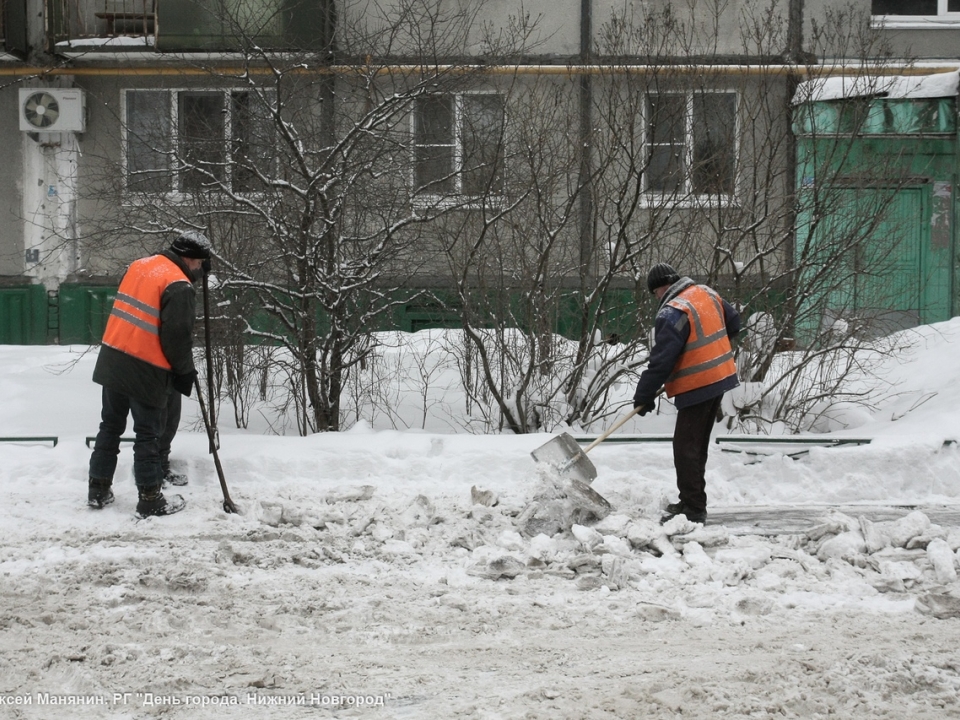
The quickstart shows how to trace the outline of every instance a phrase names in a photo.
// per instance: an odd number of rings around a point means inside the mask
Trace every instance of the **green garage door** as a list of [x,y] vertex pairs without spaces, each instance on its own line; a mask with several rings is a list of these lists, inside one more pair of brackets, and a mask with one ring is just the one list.
[[949,265],[931,246],[931,217],[933,183],[900,188],[828,188],[815,200],[808,189],[808,207],[803,216],[798,237],[798,260],[801,282],[807,292],[809,312],[802,324],[808,327],[838,318],[854,322],[867,334],[876,335],[949,318]]

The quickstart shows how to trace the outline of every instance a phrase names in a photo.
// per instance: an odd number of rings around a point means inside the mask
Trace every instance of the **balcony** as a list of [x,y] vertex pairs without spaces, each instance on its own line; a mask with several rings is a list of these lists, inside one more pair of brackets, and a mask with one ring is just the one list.
[[0,54],[14,53],[24,57],[28,49],[27,41],[26,0],[0,0]]
[[302,50],[316,52],[327,47],[326,38],[331,37],[333,0],[46,0],[50,48],[57,52],[99,50],[183,52],[241,51],[249,47],[288,51]]
[[120,50],[153,50],[155,46],[157,25],[157,0],[47,0],[46,5],[49,48],[56,51],[75,50],[89,51],[101,49]]

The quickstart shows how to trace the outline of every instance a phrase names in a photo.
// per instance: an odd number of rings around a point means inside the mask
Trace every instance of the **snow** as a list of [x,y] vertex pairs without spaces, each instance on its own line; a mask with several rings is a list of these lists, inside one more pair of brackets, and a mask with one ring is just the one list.
[[[599,473],[592,487],[612,504],[611,514],[555,534],[528,536],[517,521],[551,477],[529,454],[555,435],[476,435],[439,428],[397,431],[366,420],[344,432],[297,438],[229,428],[230,408],[221,406],[220,453],[228,488],[243,514],[227,515],[195,400],[185,401],[183,425],[174,445],[175,467],[188,473],[187,510],[171,517],[136,520],[130,446],[124,444],[115,481],[116,503],[100,511],[85,507],[87,437],[97,432],[100,390],[90,379],[96,352],[82,347],[0,347],[1,436],[56,436],[59,441],[0,442],[0,530],[0,717],[47,718],[69,703],[65,716],[80,718],[298,718],[561,718],[788,717],[940,718],[960,716],[960,526],[960,323],[959,319],[920,329],[902,359],[874,364],[887,390],[830,436],[871,438],[870,444],[814,448],[794,459],[768,446],[762,456],[712,449],[706,475],[711,517],[706,527],[678,518],[660,526],[662,505],[676,499],[669,443],[604,443],[589,453]],[[674,416],[667,410],[632,422],[629,433],[670,433]],[[428,335],[417,333],[409,347],[428,347]]]
[[960,72],[955,71],[928,75],[900,76],[869,76],[863,75],[826,77],[799,83],[792,103],[829,101],[852,97],[869,96],[878,96],[903,99],[918,98],[941,98],[957,96],[960,85]]
[[122,36],[81,38],[58,42],[56,48],[58,52],[64,52],[72,50],[89,49],[97,50],[122,48],[126,50],[130,49],[151,48],[155,45],[154,36]]

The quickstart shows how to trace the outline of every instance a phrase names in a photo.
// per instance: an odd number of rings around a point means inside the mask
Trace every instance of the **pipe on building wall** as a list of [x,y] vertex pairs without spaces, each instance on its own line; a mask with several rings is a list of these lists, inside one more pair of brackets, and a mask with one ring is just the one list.
[[[579,76],[580,133],[579,206],[580,277],[584,294],[589,293],[592,288],[594,274],[593,212],[593,185],[592,181],[593,169],[593,76],[587,72]],[[592,62],[592,0],[581,0],[580,33],[580,58],[582,67]]]
[[[960,63],[950,64],[945,63],[890,65],[812,65],[779,63],[763,64],[707,64],[703,63],[668,65],[623,64],[513,65],[434,65],[394,64],[371,68],[368,64],[352,65],[321,65],[290,68],[287,72],[298,74],[375,74],[472,73],[499,76],[546,75],[567,76],[590,75],[657,74],[670,73],[680,75],[746,75],[795,74],[807,77],[827,77],[865,73],[880,75],[925,75],[960,71]],[[65,75],[80,76],[208,76],[214,71],[223,75],[275,74],[275,69],[270,67],[214,65],[206,67],[149,66],[81,67],[65,67],[49,68],[0,65],[0,76],[33,77],[40,79]]]
[[[803,53],[804,0],[789,0],[788,15],[787,50],[789,58],[799,63]],[[787,185],[787,207],[789,227],[795,228],[797,219],[796,210],[796,187],[795,182],[797,167],[796,155],[797,151],[796,136],[792,131],[785,136],[787,151],[784,155],[786,177],[795,179]],[[788,73],[784,84],[785,94],[783,100],[784,112],[788,118],[792,107],[793,99],[803,76],[799,73]],[[789,285],[791,289],[787,298],[789,318],[796,318],[796,298],[793,291],[796,287],[796,278],[791,278]],[[794,242],[786,243],[785,261],[788,268],[795,268],[796,250]],[[792,326],[786,331],[795,336],[796,328]]]

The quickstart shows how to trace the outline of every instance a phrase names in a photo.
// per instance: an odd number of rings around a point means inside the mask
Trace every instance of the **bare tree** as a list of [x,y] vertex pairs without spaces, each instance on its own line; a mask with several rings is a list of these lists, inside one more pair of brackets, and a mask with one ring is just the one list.
[[[475,7],[409,1],[340,16],[336,44],[311,52],[277,54],[257,46],[253,19],[234,17],[221,7],[223,24],[232,29],[241,50],[238,67],[201,66],[205,85],[196,91],[128,91],[124,116],[127,153],[122,197],[140,199],[133,214],[111,215],[98,239],[101,246],[122,244],[132,234],[156,237],[178,228],[195,227],[211,234],[216,245],[220,322],[240,324],[244,340],[283,347],[287,384],[300,433],[339,429],[345,378],[371,352],[370,331],[389,324],[396,305],[408,301],[411,278],[429,268],[425,229],[463,203],[439,198],[430,188],[447,184],[454,177],[431,153],[429,108],[469,85],[475,72],[467,62],[438,64],[438,58],[466,58],[476,24]],[[168,123],[147,122],[147,110],[178,122],[175,134]],[[508,34],[486,42],[488,52],[502,52]],[[418,158],[427,175],[410,177],[411,160]],[[422,199],[411,203],[411,180]]]
[[[771,256],[754,243],[746,246],[754,251],[739,253],[738,282],[759,270],[762,282],[741,295],[746,311],[763,311],[754,321],[765,326],[743,357],[744,381],[755,384],[732,420],[747,429],[766,431],[779,425],[793,431],[815,427],[837,407],[849,403],[868,404],[879,381],[871,371],[878,357],[899,352],[911,339],[889,333],[921,322],[919,314],[890,311],[897,306],[897,263],[917,223],[918,213],[906,219],[898,209],[910,198],[915,177],[930,172],[915,142],[904,142],[879,165],[863,154],[858,138],[890,131],[876,115],[891,112],[883,100],[896,73],[903,73],[904,59],[894,60],[880,33],[871,30],[867,15],[852,6],[827,10],[822,22],[813,21],[809,45],[824,62],[804,68],[809,79],[791,99],[792,131],[798,139],[796,176],[800,179],[791,214],[782,216],[782,238],[770,247],[789,260],[788,264],[770,264]],[[842,74],[845,91],[824,102],[820,96],[827,76]]]
[[[127,151],[122,188],[102,197],[141,198],[133,213],[108,213],[102,234],[89,233],[106,247],[191,226],[210,232],[218,249],[218,323],[225,329],[223,370],[229,390],[249,376],[282,408],[294,408],[299,432],[339,429],[344,394],[365,403],[357,368],[376,368],[374,329],[391,326],[391,313],[417,287],[438,286],[437,301],[460,316],[463,342],[454,345],[469,409],[483,427],[522,433],[559,424],[588,425],[618,410],[610,399],[646,359],[645,328],[656,309],[645,288],[646,270],[661,259],[716,287],[749,315],[764,311],[766,331],[740,358],[750,381],[764,384],[735,414],[744,427],[781,422],[800,428],[840,389],[811,379],[855,375],[868,339],[865,309],[883,307],[882,297],[863,303],[864,277],[882,278],[888,255],[876,240],[889,225],[886,210],[909,177],[885,177],[882,190],[851,201],[851,178],[871,174],[833,134],[797,160],[793,128],[813,138],[821,128],[794,99],[797,77],[828,74],[837,67],[866,84],[889,70],[889,55],[861,15],[833,10],[812,28],[810,59],[797,51],[795,16],[777,2],[744,4],[739,20],[740,50],[735,64],[720,49],[729,46],[729,6],[723,2],[624,6],[597,33],[596,64],[536,73],[514,59],[528,51],[536,20],[520,13],[498,29],[478,23],[475,5],[405,0],[389,6],[376,3],[338,17],[337,44],[311,53],[273,54],[246,38],[237,68],[200,67],[208,84],[198,89],[127,92],[123,116]],[[852,136],[870,117],[870,105],[845,104],[843,123]],[[158,109],[179,122],[176,143],[168,129],[136,120]],[[269,370],[247,360],[251,342],[283,349],[263,356]],[[285,378],[282,398],[267,389],[276,375]],[[816,183],[795,188],[808,169]],[[796,353],[777,353],[793,342]]]
[[[740,306],[746,317],[763,310],[776,329],[740,359],[750,381],[766,379],[775,357],[777,371],[760,394],[760,403],[773,408],[769,422],[787,421],[793,429],[810,422],[812,408],[856,398],[857,391],[840,391],[861,375],[863,354],[880,350],[876,329],[866,332],[863,297],[856,312],[837,289],[870,286],[875,297],[889,273],[890,248],[896,241],[886,210],[908,178],[883,177],[884,191],[854,202],[837,187],[850,182],[849,144],[824,142],[817,157],[798,160],[816,166],[817,185],[796,195],[794,75],[829,74],[840,68],[850,78],[877,89],[878,76],[891,71],[889,52],[861,12],[829,9],[823,23],[814,23],[807,65],[797,64],[789,11],[775,3],[744,6],[739,24],[742,57],[755,61],[755,68],[727,67],[719,51],[725,2],[688,8],[628,6],[601,29],[599,80],[592,98],[591,163],[589,174],[578,173],[583,136],[575,126],[576,86],[540,77],[511,86],[502,155],[510,162],[503,199],[487,203],[450,230],[447,249],[470,349],[469,358],[478,365],[505,427],[520,433],[559,423],[588,424],[610,412],[610,389],[631,377],[646,357],[642,318],[628,316],[635,307],[651,321],[654,308],[644,289],[646,269],[661,259],[714,286]],[[579,196],[591,194],[590,235],[577,237]],[[826,300],[832,311],[853,319],[845,324],[823,322]],[[563,315],[569,344],[552,335]],[[798,343],[801,352],[777,357],[775,351]],[[873,297],[870,308],[886,307],[890,298]],[[864,166],[857,170],[865,181],[878,170]],[[856,121],[851,115],[846,132],[857,135]]]

